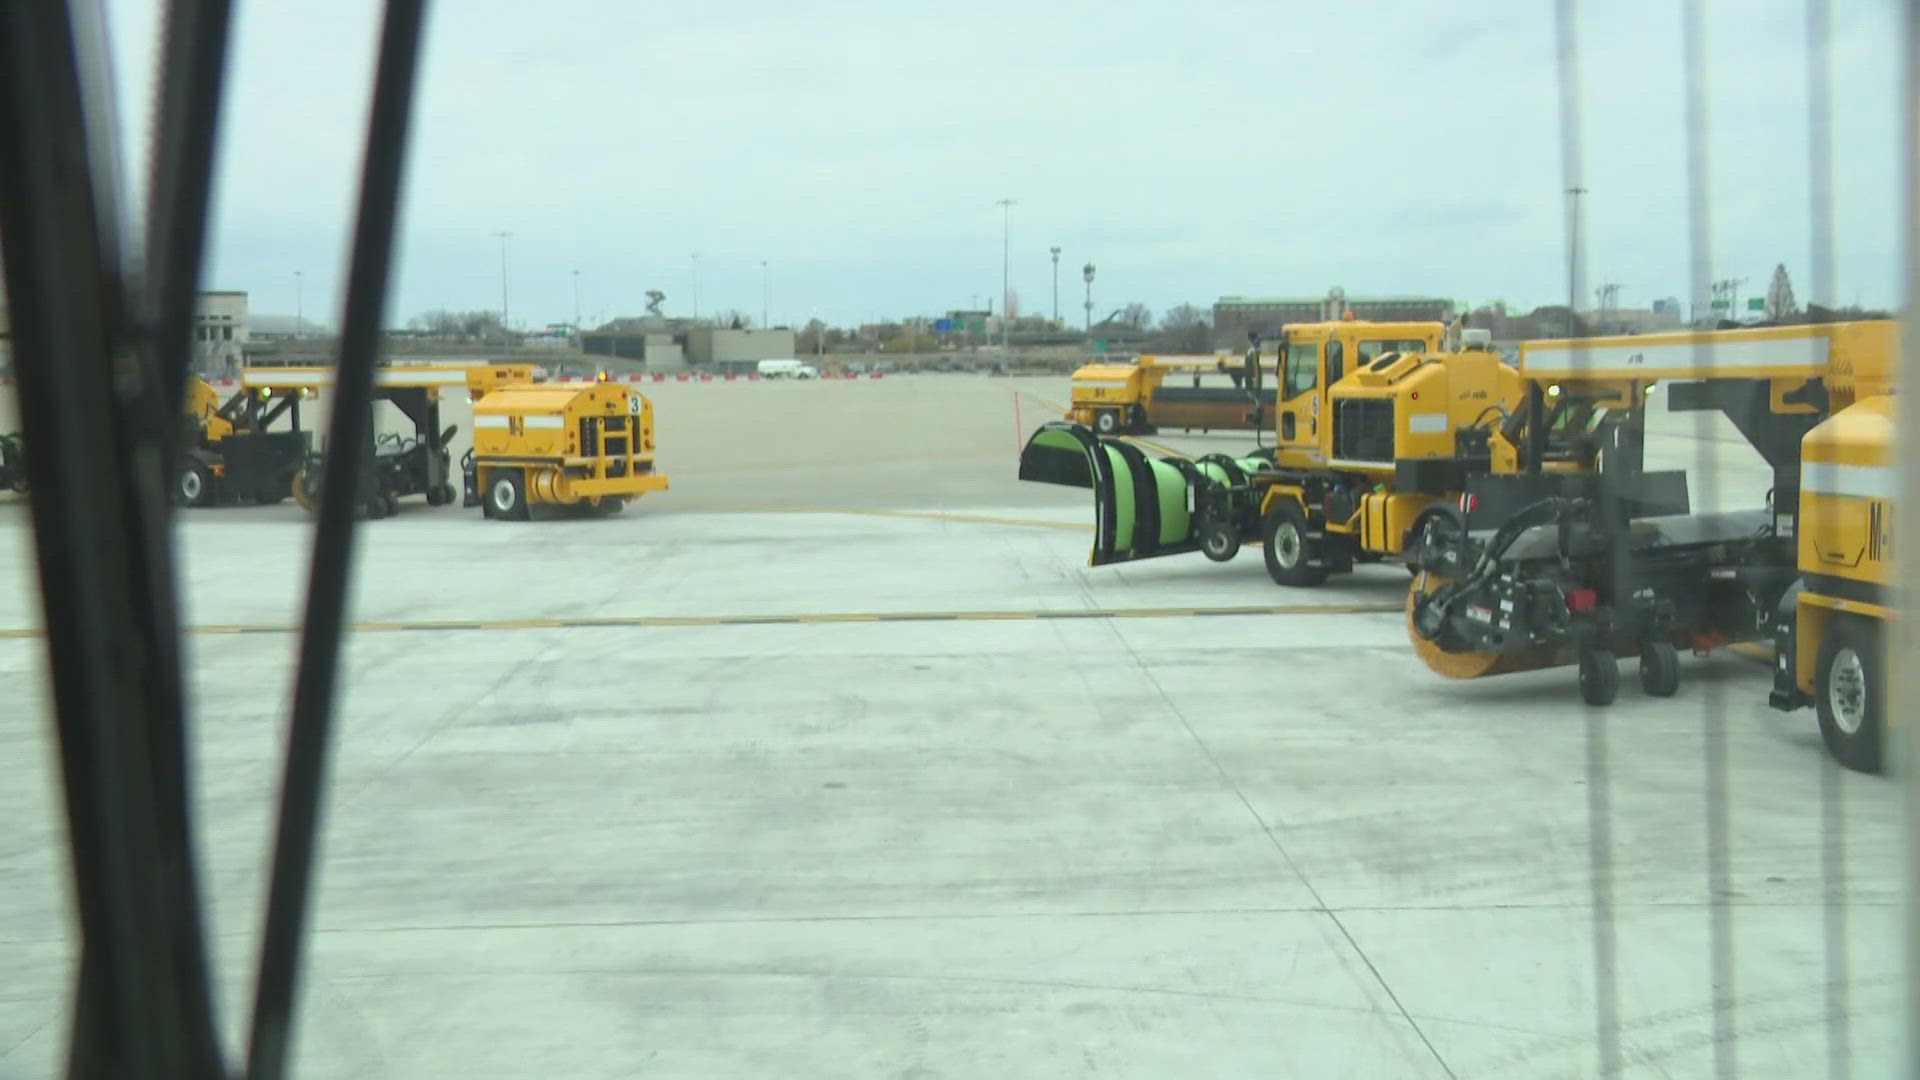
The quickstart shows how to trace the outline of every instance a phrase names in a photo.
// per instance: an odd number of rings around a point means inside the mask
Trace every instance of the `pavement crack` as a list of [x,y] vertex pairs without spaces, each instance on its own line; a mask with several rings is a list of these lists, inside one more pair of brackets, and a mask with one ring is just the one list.
[[1334,909],[1327,906],[1324,899],[1290,854],[1272,827],[1259,812],[1154,673],[1149,665],[1118,628],[1108,624],[1113,637],[1127,653],[1170,712],[1175,716],[1224,783],[1250,815],[1301,885],[1311,896],[1317,909],[1325,914],[1368,970],[1376,983],[1448,1078],[1457,1080],[1457,1074],[1444,1058],[1416,1018],[1405,1005]]

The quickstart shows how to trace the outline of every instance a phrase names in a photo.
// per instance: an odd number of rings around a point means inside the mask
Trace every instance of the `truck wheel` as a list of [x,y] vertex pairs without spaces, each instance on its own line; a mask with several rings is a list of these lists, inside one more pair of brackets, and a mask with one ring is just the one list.
[[440,501],[439,505],[449,505],[453,503],[456,497],[455,491],[451,483],[444,483],[439,486]]
[[626,506],[626,499],[618,496],[603,496],[595,499],[591,505],[592,513],[597,516],[606,517],[617,515],[623,512]]
[[445,504],[446,499],[443,493],[443,486],[437,485],[429,485],[425,493],[426,501],[430,507],[437,507]]
[[1672,697],[1677,693],[1679,682],[1679,657],[1677,648],[1668,641],[1653,641],[1642,644],[1639,661],[1639,673],[1643,692],[1653,697]]
[[319,503],[320,478],[319,470],[303,467],[292,476],[288,492],[302,508],[310,512],[317,512]]
[[1198,538],[1202,552],[1211,561],[1224,563],[1234,559],[1242,545],[1238,531],[1230,523],[1209,515],[1202,518],[1198,530]]
[[1609,649],[1596,647],[1584,647],[1578,650],[1579,687],[1582,699],[1590,706],[1608,706],[1617,698],[1620,679],[1617,659]]
[[1865,620],[1841,617],[1828,623],[1819,652],[1815,675],[1816,710],[1823,740],[1832,756],[1843,766],[1860,772],[1877,773],[1882,769],[1882,734],[1884,726],[1884,678],[1881,636],[1878,626]]
[[1266,567],[1273,580],[1280,585],[1294,587],[1311,587],[1323,584],[1328,574],[1328,567],[1314,564],[1321,552],[1309,536],[1309,523],[1304,510],[1297,502],[1289,498],[1279,502],[1263,521],[1263,544]]
[[207,505],[211,498],[212,486],[212,475],[205,463],[195,458],[190,457],[181,461],[180,470],[176,478],[175,500],[179,505],[195,507]]
[[1116,411],[1108,409],[1096,412],[1094,419],[1094,428],[1097,433],[1103,435],[1112,435],[1118,433],[1120,426],[1119,416]]
[[525,481],[523,473],[515,468],[495,472],[490,481],[486,495],[489,510],[495,518],[505,520],[525,520],[529,517],[525,491]]

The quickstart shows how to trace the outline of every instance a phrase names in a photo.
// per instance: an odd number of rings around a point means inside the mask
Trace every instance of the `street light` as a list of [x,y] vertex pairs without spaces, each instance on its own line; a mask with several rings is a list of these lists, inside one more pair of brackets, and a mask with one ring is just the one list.
[[580,270],[576,269],[572,271],[575,308],[574,330],[577,337],[581,327],[581,311]]
[[1091,330],[1091,313],[1093,309],[1091,298],[1091,286],[1095,276],[1095,266],[1090,262],[1083,267],[1083,278],[1086,288],[1086,296],[1084,305],[1086,321],[1085,332],[1090,338]]
[[1016,201],[1009,197],[1004,197],[996,203],[1003,208],[1003,244],[1002,339],[1003,355],[1010,354],[1010,298],[1009,266],[1010,210]]
[[506,331],[510,327],[509,306],[508,241],[514,233],[506,231],[496,231],[494,235],[500,239],[502,291],[502,331]]
[[1057,329],[1059,321],[1059,260],[1062,248],[1058,246],[1053,246],[1049,248],[1051,257],[1053,282],[1052,280],[1053,301],[1052,306],[1052,317]]
[[1576,319],[1575,310],[1579,294],[1577,277],[1579,262],[1582,256],[1583,233],[1580,206],[1580,198],[1589,192],[1587,188],[1576,186],[1566,189],[1570,200],[1569,216],[1568,295],[1567,338],[1576,337]]

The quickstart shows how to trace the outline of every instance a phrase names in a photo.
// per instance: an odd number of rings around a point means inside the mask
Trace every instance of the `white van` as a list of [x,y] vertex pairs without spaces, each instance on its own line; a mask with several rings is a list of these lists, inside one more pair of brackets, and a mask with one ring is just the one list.
[[758,362],[757,371],[762,378],[772,379],[779,378],[812,379],[818,377],[818,370],[813,366],[791,358],[785,359],[764,359]]

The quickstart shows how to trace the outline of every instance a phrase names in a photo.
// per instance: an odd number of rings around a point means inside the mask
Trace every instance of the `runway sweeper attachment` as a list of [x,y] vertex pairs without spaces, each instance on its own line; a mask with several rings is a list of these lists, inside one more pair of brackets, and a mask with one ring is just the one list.
[[[1409,633],[1420,659],[1442,676],[1468,678],[1568,663],[1578,664],[1581,697],[1595,706],[1613,701],[1619,682],[1616,656],[1638,654],[1643,690],[1669,696],[1679,687],[1678,649],[1703,653],[1724,644],[1774,638],[1795,651],[1781,624],[1793,618],[1811,541],[1835,533],[1801,513],[1803,447],[1835,408],[1846,408],[1890,366],[1895,346],[1892,322],[1865,322],[1523,344],[1520,369],[1527,384],[1526,414],[1541,416],[1548,400],[1606,402],[1591,428],[1597,448],[1593,475],[1556,475],[1543,468],[1552,458],[1529,441],[1522,474],[1471,477],[1455,511],[1432,519],[1411,559],[1417,575],[1407,603]],[[1688,507],[1684,474],[1642,472],[1645,406],[1662,396],[1674,411],[1719,411],[1770,465],[1774,480],[1764,509],[1693,514]],[[1880,534],[1869,526],[1832,547],[1842,561],[1860,559]],[[1812,680],[1812,656],[1796,654],[1800,687]],[[1796,690],[1775,694],[1783,708],[1797,703]],[[1549,435],[1552,424],[1529,423],[1528,430]]]

